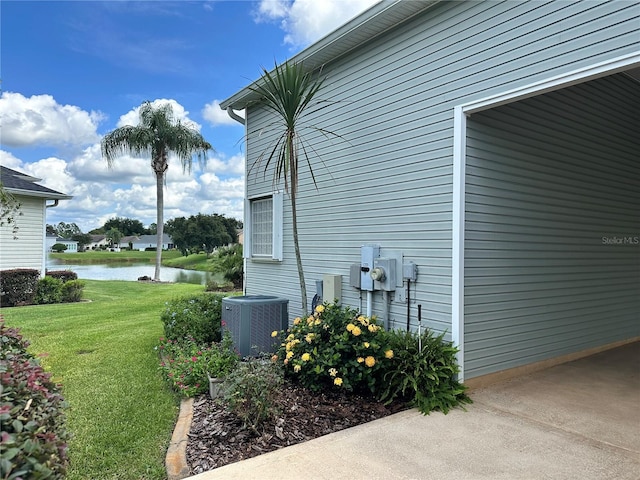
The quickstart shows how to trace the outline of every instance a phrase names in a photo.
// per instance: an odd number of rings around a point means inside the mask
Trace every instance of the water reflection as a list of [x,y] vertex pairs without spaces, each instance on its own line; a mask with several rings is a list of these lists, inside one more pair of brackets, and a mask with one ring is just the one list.
[[[146,276],[153,278],[155,270],[155,266],[147,263],[143,264],[105,264],[83,265],[65,264],[53,259],[49,259],[47,267],[50,270],[72,270],[77,274],[79,279],[102,280],[117,280],[136,281],[139,277]],[[160,281],[170,282],[198,284],[204,285],[210,280],[222,282],[221,275],[208,272],[204,272],[191,270],[187,270],[162,266],[160,274]]]

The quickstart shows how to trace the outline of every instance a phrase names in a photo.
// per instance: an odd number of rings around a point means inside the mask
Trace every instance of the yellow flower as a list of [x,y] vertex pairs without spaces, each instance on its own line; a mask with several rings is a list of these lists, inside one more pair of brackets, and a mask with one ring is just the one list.
[[359,336],[362,332],[360,328],[357,326],[355,326],[352,331],[351,333],[355,336]]
[[301,318],[300,317],[296,317],[293,322],[294,325],[299,325],[301,321]]
[[310,354],[308,353],[304,353],[301,357],[302,361],[309,361],[311,358]]
[[366,366],[371,367],[372,367],[375,365],[376,361],[374,357],[370,356],[368,356],[367,358],[366,356],[365,362]]
[[316,319],[314,322],[314,325],[318,325],[321,324],[322,321],[320,319]]
[[357,360],[358,363],[360,363],[364,362],[364,358],[362,357],[358,357]]
[[369,342],[364,342],[363,344],[365,348],[369,348],[370,344]]
[[337,370],[338,369],[333,368],[329,369],[329,372],[330,376],[335,377],[337,374]]
[[388,360],[389,359],[393,358],[394,354],[393,350],[389,349],[390,350],[385,351],[385,356]]
[[294,368],[294,372],[296,372],[296,373],[300,371],[301,370],[301,366],[299,365],[295,365]]
[[325,308],[323,305],[318,305],[317,307],[316,305],[315,311],[319,313],[320,313],[324,312]]
[[310,325],[311,324],[315,321],[315,317],[313,316],[309,316],[307,319],[307,323]]
[[274,355],[271,357],[271,361],[275,363],[278,359],[278,355]]
[[292,351],[288,351],[286,354],[286,359],[289,359],[293,357],[294,353]]
[[346,326],[346,330],[350,332],[352,332],[355,327],[356,326],[351,323],[350,323]]
[[313,339],[314,339],[315,335],[314,333],[308,333],[305,338],[305,339],[307,343],[312,343]]
[[361,315],[358,318],[357,316],[357,321],[364,325],[365,324],[367,320],[365,316]]
[[376,326],[374,324],[370,324],[368,327],[368,330],[373,333],[375,333],[376,329]]
[[334,385],[339,386],[341,386],[343,382],[342,378],[338,377],[337,376],[334,380]]
[[289,334],[286,339],[287,341],[291,341],[295,338],[293,334]]
[[287,342],[285,346],[285,350],[288,352],[290,351],[292,347],[292,343],[291,342]]
[[278,335],[278,331],[274,330],[271,334],[271,337],[276,337]]

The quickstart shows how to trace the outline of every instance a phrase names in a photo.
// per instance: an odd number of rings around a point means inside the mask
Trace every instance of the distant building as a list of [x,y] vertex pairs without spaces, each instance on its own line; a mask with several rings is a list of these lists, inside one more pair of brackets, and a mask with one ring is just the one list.
[[[37,269],[44,277],[46,266],[46,254],[47,250],[46,235],[46,217],[47,209],[58,206],[59,200],[71,199],[73,197],[37,184],[42,180],[0,165],[0,179],[6,192],[11,193],[20,204],[20,215],[15,218],[15,222],[18,228],[17,234],[14,233],[11,225],[0,226],[0,270],[23,268]],[[47,203],[50,199],[54,203]]]

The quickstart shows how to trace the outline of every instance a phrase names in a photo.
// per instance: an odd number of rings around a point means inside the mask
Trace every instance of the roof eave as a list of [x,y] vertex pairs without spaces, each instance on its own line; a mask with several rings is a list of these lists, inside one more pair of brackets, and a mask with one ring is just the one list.
[[[442,0],[427,0],[417,1],[395,0],[391,1],[383,0],[300,52],[290,59],[291,62],[298,63],[302,62],[307,70],[313,71],[370,41],[390,29],[431,7]],[[253,101],[257,100],[257,96],[253,90],[259,79],[220,103],[220,107],[225,111],[229,106],[234,110],[243,110]]]
[[12,188],[6,187],[5,190],[9,193],[16,195],[49,199],[67,200],[73,198],[73,196],[68,195],[57,192],[44,192],[29,190]]

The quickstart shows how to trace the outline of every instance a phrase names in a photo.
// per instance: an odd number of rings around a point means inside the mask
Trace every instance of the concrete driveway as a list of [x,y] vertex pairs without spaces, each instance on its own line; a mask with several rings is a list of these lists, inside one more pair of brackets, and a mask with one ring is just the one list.
[[423,416],[413,409],[386,418],[210,471],[190,478],[199,480],[300,479],[352,480],[357,479],[517,479],[640,480],[640,341],[635,343],[472,392],[473,403],[466,411],[456,410],[444,415],[439,413]]

